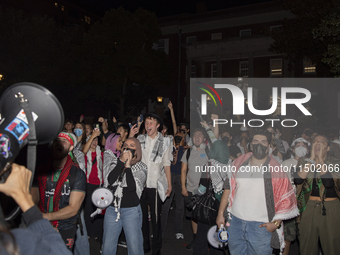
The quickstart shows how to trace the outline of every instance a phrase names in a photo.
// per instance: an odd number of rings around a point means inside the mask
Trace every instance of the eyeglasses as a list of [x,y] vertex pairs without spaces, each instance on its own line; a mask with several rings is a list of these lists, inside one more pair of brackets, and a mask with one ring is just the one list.
[[184,129],[181,129],[180,132],[185,133],[188,131]]

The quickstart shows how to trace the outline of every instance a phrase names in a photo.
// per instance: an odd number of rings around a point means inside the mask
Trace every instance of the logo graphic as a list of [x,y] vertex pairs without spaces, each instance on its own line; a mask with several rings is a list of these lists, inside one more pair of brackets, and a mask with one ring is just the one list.
[[[201,97],[201,113],[202,115],[206,115],[207,113],[207,96],[206,94],[202,94]],[[207,84],[199,82],[196,82],[205,86],[213,92],[217,97],[222,107],[222,101],[220,97],[214,88]],[[207,93],[214,102],[215,104],[216,107],[217,105],[216,101],[215,99],[211,92],[210,92],[206,89],[199,87],[199,89],[200,89]]]
[[[198,106],[197,110],[202,122],[203,120],[202,115],[207,115],[208,107],[207,101],[209,96],[217,107],[217,98],[222,106],[222,100],[216,89],[222,89],[222,93],[231,93],[232,111],[233,116],[238,115],[237,119],[243,122],[236,122],[232,119],[228,120],[224,119],[213,119],[213,126],[217,125],[230,123],[231,127],[236,124],[247,125],[251,127],[261,127],[264,125],[264,121],[270,121],[273,127],[276,121],[281,123],[282,127],[294,127],[298,124],[296,119],[289,118],[297,115],[290,115],[287,119],[275,118],[270,115],[279,110],[282,116],[287,116],[287,109],[288,105],[293,106],[301,112],[305,116],[310,116],[312,115],[304,104],[308,103],[311,98],[311,92],[307,89],[301,87],[277,86],[279,87],[267,86],[265,91],[271,98],[271,105],[266,109],[255,109],[253,87],[248,87],[243,91],[239,86],[228,83],[222,84],[215,84],[212,86],[202,82],[196,82],[195,85],[202,84],[198,88],[206,93],[201,94],[201,102],[197,101],[199,108]],[[248,112],[256,116],[268,116],[265,120],[259,119],[251,119],[242,121],[241,117],[246,115],[245,107],[248,107]]]

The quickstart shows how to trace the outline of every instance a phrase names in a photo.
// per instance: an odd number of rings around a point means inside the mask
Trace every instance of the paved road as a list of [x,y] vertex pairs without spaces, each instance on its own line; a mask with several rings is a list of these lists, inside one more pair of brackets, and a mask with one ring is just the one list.
[[[174,230],[174,223],[175,215],[174,210],[170,210],[168,221],[168,224],[166,229],[166,233],[163,239],[162,255],[193,255],[192,249],[191,251],[186,249],[186,245],[192,241],[191,224],[189,220],[184,219],[184,240],[176,240]],[[99,243],[91,239],[90,238],[91,255],[100,255],[99,248]],[[293,243],[291,248],[290,255],[299,255],[297,242]],[[127,248],[118,247],[117,255],[127,255]],[[152,254],[150,253],[146,253],[146,255]]]

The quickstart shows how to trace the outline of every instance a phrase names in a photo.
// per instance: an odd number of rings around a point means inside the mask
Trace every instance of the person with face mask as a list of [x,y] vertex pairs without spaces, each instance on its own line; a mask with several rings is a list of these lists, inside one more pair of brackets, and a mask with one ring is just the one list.
[[[287,171],[288,178],[289,177],[293,187],[295,191],[296,190],[296,186],[294,184],[294,180],[292,176],[292,172],[296,167],[300,158],[304,157],[308,154],[309,150],[310,143],[302,137],[295,139],[292,143],[290,148],[291,152],[291,154],[295,156],[282,162],[282,167],[290,171]],[[283,253],[283,255],[287,255],[289,254],[290,246],[291,242],[295,241],[296,237],[296,218],[294,218],[289,220],[285,220],[283,225],[284,227],[285,247]]]
[[108,188],[111,189],[114,196],[113,202],[106,210],[104,221],[103,255],[107,255],[116,254],[117,250],[118,240],[120,234],[123,228],[127,243],[128,254],[135,255],[144,254],[143,245],[143,240],[142,225],[143,219],[141,206],[139,200],[142,194],[146,182],[147,174],[147,165],[141,161],[142,155],[141,143],[135,138],[128,138],[125,142],[119,157],[112,161],[113,169],[108,176]]
[[250,144],[251,152],[241,156],[232,163],[229,180],[224,181],[224,189],[216,221],[217,226],[225,225],[225,215],[229,213],[228,226],[228,231],[230,235],[228,243],[229,250],[231,255],[248,254],[256,254],[271,255],[273,248],[283,250],[285,244],[281,224],[282,220],[289,219],[297,216],[298,212],[295,194],[291,184],[285,172],[281,171],[274,171],[282,166],[269,154],[269,150],[272,137],[270,133],[263,129],[255,129],[251,135],[250,140]]
[[221,136],[222,137],[222,141],[226,143],[227,144],[229,148],[230,158],[232,161],[236,159],[238,157],[242,155],[240,148],[237,146],[232,144],[232,142],[231,142],[233,138],[230,132],[226,131],[224,131]]
[[297,187],[297,201],[300,215],[297,219],[299,231],[300,255],[318,254],[321,245],[323,253],[329,255],[334,255],[339,254],[340,246],[340,235],[339,237],[340,221],[339,215],[340,213],[340,174],[339,172],[340,160],[333,156],[329,155],[330,143],[326,136],[318,134],[314,138],[312,142],[310,155],[299,158],[296,171],[293,175],[295,183]]

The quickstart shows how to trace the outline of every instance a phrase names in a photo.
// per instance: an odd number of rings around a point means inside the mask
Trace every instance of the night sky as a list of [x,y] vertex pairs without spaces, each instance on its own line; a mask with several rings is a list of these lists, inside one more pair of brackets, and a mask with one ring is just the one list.
[[263,2],[268,2],[272,0],[268,0],[208,0],[204,1],[192,0],[82,0],[81,2],[86,5],[100,12],[105,12],[112,8],[117,8],[121,6],[130,11],[134,11],[139,8],[142,8],[150,11],[155,12],[158,17],[162,17],[180,14],[185,13],[196,13],[196,3],[201,2],[207,3],[207,7],[208,11],[210,11],[251,4]]

